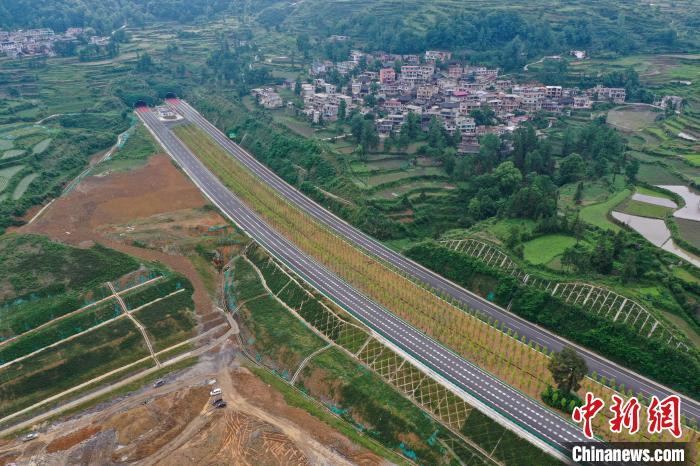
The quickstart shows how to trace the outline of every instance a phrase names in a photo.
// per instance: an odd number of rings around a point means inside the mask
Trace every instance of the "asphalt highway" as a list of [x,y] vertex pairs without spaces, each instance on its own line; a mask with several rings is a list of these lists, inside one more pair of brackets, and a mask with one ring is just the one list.
[[681,395],[682,401],[682,412],[690,419],[700,420],[700,403],[604,358],[594,352],[576,345],[474,294],[384,245],[338,217],[321,206],[290,185],[227,137],[186,102],[180,99],[169,99],[168,104],[191,122],[196,123],[242,164],[289,201],[319,221],[340,236],[410,277],[451,296],[466,305],[485,313],[520,335],[525,335],[528,339],[557,352],[566,346],[575,346],[579,354],[585,358],[590,371],[612,379],[637,393],[642,393],[647,396],[654,395],[663,398],[671,394]]
[[243,230],[312,285],[404,351],[503,416],[563,453],[569,455],[567,442],[586,441],[579,426],[574,425],[441,345],[374,302],[309,257],[263,221],[231,192],[172,132],[153,112],[141,110],[137,113],[169,154],[204,193],[213,202]]

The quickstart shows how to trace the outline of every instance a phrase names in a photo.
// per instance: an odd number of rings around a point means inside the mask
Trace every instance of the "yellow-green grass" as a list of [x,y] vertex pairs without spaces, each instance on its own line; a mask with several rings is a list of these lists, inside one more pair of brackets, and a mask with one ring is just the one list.
[[617,205],[630,195],[630,189],[625,189],[611,196],[604,202],[584,207],[580,212],[580,218],[585,222],[603,229],[614,231],[619,231],[620,227],[613,223],[608,217],[609,212]]
[[700,166],[700,153],[692,153],[690,154],[685,154],[684,153],[683,158],[690,163],[695,166]]
[[642,108],[629,107],[625,108],[614,109],[609,111],[607,117],[607,123],[620,129],[626,131],[636,131],[652,125],[657,117],[660,113],[648,110],[647,108]]
[[674,209],[667,207],[644,202],[631,199],[627,199],[620,204],[614,209],[617,211],[638,216],[652,218],[658,218],[662,219],[673,212]]
[[571,236],[555,234],[538,237],[525,243],[523,251],[524,259],[533,264],[546,264],[564,252],[568,248],[576,244],[576,239]]
[[[610,194],[610,188],[606,180],[598,180],[594,181],[584,181],[582,193],[581,206],[585,206],[597,203],[604,202]],[[576,207],[574,200],[575,194],[578,186],[578,182],[566,184],[560,188],[559,204],[559,208]]]
[[635,192],[641,194],[665,199],[674,200],[672,196],[664,190],[655,190],[647,188],[643,186],[635,186]]
[[679,234],[681,238],[697,248],[700,248],[700,222],[697,221],[679,218],[674,218],[673,222],[674,221],[677,225]]
[[700,277],[698,277],[687,270],[681,267],[673,267],[673,275],[689,283],[700,284]]

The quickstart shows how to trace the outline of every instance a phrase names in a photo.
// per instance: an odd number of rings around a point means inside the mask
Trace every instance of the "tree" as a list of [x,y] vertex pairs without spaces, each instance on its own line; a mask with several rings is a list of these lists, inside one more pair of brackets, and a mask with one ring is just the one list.
[[588,371],[587,365],[584,359],[575,352],[575,350],[569,347],[565,347],[559,352],[554,354],[549,362],[548,367],[557,386],[560,392],[568,395],[571,391],[576,392],[580,387],[580,383]]
[[303,55],[305,59],[309,59],[310,41],[309,34],[303,33],[296,37],[296,44],[297,48]]
[[443,148],[445,142],[443,134],[443,126],[436,116],[433,116],[431,119],[428,132],[428,145],[433,148],[439,149]]
[[632,280],[636,277],[638,273],[637,262],[637,256],[636,252],[631,251],[627,253],[625,261],[623,265],[622,272],[622,277],[623,283],[627,283]]
[[347,111],[347,105],[345,100],[341,99],[339,103],[337,117],[338,115],[338,120],[342,122],[343,121],[345,120]]
[[583,159],[580,155],[573,153],[562,160],[560,165],[559,176],[559,181],[561,185],[571,182],[575,182],[580,180],[584,177],[586,165]]
[[598,240],[591,256],[590,261],[591,264],[596,271],[602,274],[611,274],[613,267],[613,261],[614,257],[613,250],[613,242],[606,236],[601,236]]
[[580,205],[582,203],[583,197],[583,182],[579,182],[576,189],[574,196],[574,201],[576,205]]
[[538,139],[534,127],[528,123],[515,130],[513,136],[513,157],[515,164],[519,169],[523,170],[525,166],[526,155],[538,147]]
[[360,139],[360,144],[362,147],[364,152],[367,153],[369,150],[377,147],[379,143],[379,137],[373,120],[364,120]]
[[514,164],[512,161],[507,161],[500,164],[494,171],[494,175],[498,182],[498,186],[501,192],[506,195],[510,194],[516,190],[517,190],[522,180],[522,174]]
[[149,71],[153,65],[152,57],[147,53],[143,53],[137,60],[136,67],[135,66],[136,71],[141,72]]
[[351,133],[357,142],[359,142],[361,138],[362,134],[363,126],[363,117],[359,114],[355,114],[350,121],[350,125]]
[[568,248],[563,252],[561,260],[562,265],[572,267],[579,272],[586,272],[590,267],[590,254],[586,247],[579,243],[578,243]]
[[499,160],[500,140],[498,136],[494,134],[487,134],[480,138],[479,143],[480,142],[478,164],[480,173],[486,173],[490,172]]
[[408,141],[412,141],[416,139],[420,131],[420,117],[413,112],[409,112],[406,117],[405,121],[401,128],[401,134],[406,136]]
[[484,105],[479,108],[470,111],[470,116],[475,119],[475,124],[479,126],[485,125],[488,126],[493,125],[495,118],[495,113],[488,105]]
[[632,159],[625,167],[625,173],[630,183],[635,183],[640,166],[640,162],[636,159]]
[[296,78],[295,82],[294,92],[297,96],[301,95],[302,87],[301,81],[299,77]]

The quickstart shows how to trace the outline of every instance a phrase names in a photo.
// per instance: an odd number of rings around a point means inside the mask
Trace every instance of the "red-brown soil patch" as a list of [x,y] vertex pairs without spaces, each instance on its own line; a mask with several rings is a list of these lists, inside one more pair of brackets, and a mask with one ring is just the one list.
[[289,406],[280,392],[272,388],[255,376],[244,369],[238,369],[232,373],[231,379],[235,390],[249,403],[264,410],[273,416],[290,420],[303,431],[308,433],[320,443],[333,450],[339,452],[354,463],[364,465],[377,465],[386,463],[383,459],[352,443],[344,436],[304,410],[299,408]]
[[95,434],[101,431],[101,428],[96,426],[88,426],[52,441],[48,444],[46,450],[48,453],[52,453],[69,449],[87,439],[91,437]]
[[19,229],[21,233],[43,234],[61,242],[83,247],[98,242],[108,247],[151,261],[158,261],[183,274],[193,283],[195,291],[193,296],[197,313],[202,316],[211,312],[212,304],[201,278],[192,264],[186,257],[138,247],[109,239],[101,234],[100,230],[111,225],[125,223],[135,219],[187,209],[201,208],[208,203],[197,188],[173,164],[166,155],[158,155],[151,158],[146,166],[104,177],[87,177],[69,194],[60,198],[34,222]]

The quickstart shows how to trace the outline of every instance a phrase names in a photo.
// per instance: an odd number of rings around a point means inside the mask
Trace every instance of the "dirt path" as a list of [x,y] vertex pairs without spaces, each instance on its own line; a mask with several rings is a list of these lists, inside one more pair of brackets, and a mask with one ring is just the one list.
[[161,368],[162,366],[154,351],[152,344],[148,335],[145,329],[141,323],[133,316],[132,312],[130,312],[123,299],[116,291],[112,283],[108,282],[107,284],[120,306],[124,315],[126,315],[138,329],[141,333],[151,356],[155,363],[158,368]]
[[[42,420],[56,415],[89,401],[107,394],[121,387],[129,384],[157,371],[160,367],[152,367],[88,394],[28,420],[1,431],[0,437],[5,436],[17,431],[33,426]],[[138,364],[150,358],[149,356],[101,375],[94,379],[43,400],[21,411],[16,412],[0,420],[1,423],[45,404],[61,398],[71,393],[82,389],[97,381],[108,377],[130,367]],[[162,366],[167,367],[193,356],[199,356],[222,344],[238,331],[230,327],[226,333],[207,345],[181,354],[164,362]],[[183,343],[199,339],[196,337],[175,346],[179,346]],[[163,353],[173,348],[173,346],[162,351]]]

